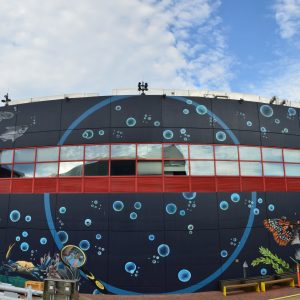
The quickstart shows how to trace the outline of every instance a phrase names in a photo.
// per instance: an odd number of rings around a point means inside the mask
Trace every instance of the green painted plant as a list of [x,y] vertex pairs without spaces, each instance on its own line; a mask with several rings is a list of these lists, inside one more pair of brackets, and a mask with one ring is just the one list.
[[264,264],[269,265],[273,268],[276,274],[280,274],[282,273],[290,270],[290,267],[288,263],[282,259],[280,259],[277,255],[272,253],[268,248],[264,248],[263,246],[259,247],[259,251],[262,256],[257,258],[252,261],[251,265],[254,267],[260,264]]

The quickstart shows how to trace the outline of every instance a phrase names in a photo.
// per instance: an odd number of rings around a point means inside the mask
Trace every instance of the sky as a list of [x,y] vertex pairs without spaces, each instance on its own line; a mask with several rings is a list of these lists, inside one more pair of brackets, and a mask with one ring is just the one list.
[[267,97],[276,96],[283,99],[300,101],[300,0],[71,0],[53,0],[49,1],[31,0],[0,0],[0,97],[8,91],[12,99],[26,98],[74,93],[98,93],[102,95],[111,95],[112,89],[136,88],[139,81],[147,81],[150,88],[214,90],[251,93]]

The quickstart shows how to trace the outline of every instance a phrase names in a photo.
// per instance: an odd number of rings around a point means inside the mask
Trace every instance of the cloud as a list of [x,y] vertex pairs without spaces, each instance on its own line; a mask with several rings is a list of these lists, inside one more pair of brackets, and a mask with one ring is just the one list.
[[0,0],[0,17],[2,24],[0,28],[0,67],[1,71],[0,90],[3,95],[8,89],[12,97],[18,98],[78,92],[99,92],[103,94],[110,94],[113,88],[136,87],[138,81],[145,79],[151,87],[164,88],[194,88],[229,89],[231,60],[227,52],[221,20],[218,16],[219,0],[188,0],[184,1],[166,0],[93,0],[79,1],[55,0],[43,2],[36,0]]
[[300,0],[276,0],[275,7],[274,5],[275,13],[275,18],[279,26],[279,30],[280,36],[284,39],[289,39],[299,34],[300,26]]

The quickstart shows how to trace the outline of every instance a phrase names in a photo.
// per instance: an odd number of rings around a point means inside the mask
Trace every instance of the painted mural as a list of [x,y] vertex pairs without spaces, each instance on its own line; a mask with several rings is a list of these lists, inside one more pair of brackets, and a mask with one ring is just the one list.
[[[292,257],[298,259],[300,255],[298,225],[299,199],[300,193],[247,192],[201,193],[183,191],[178,193],[44,194],[22,194],[0,195],[0,235],[2,264],[0,268],[0,274],[4,276],[19,276],[31,280],[41,280],[46,277],[65,278],[80,278],[81,291],[91,293],[135,294],[140,293],[185,293],[218,288],[218,280],[243,277],[243,262],[252,263],[249,269],[249,276],[264,275],[283,272],[293,269]],[[216,99],[152,96],[118,97],[100,97],[78,100],[66,100],[20,105],[8,110],[2,109],[0,115],[0,148],[50,145],[137,142],[160,142],[264,145],[300,148],[298,109],[280,106]]]

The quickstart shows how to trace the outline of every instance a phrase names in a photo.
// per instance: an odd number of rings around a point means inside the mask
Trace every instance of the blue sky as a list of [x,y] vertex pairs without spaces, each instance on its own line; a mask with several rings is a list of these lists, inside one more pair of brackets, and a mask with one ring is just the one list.
[[0,16],[2,23],[0,30],[0,93],[5,94],[8,90],[12,98],[23,98],[71,93],[92,92],[109,95],[114,88],[135,88],[139,80],[146,80],[152,88],[220,90],[249,93],[270,97],[274,95],[291,100],[300,101],[300,0],[100,0],[73,0],[71,7],[68,0],[54,0],[45,2],[41,5],[39,0],[0,0]]

